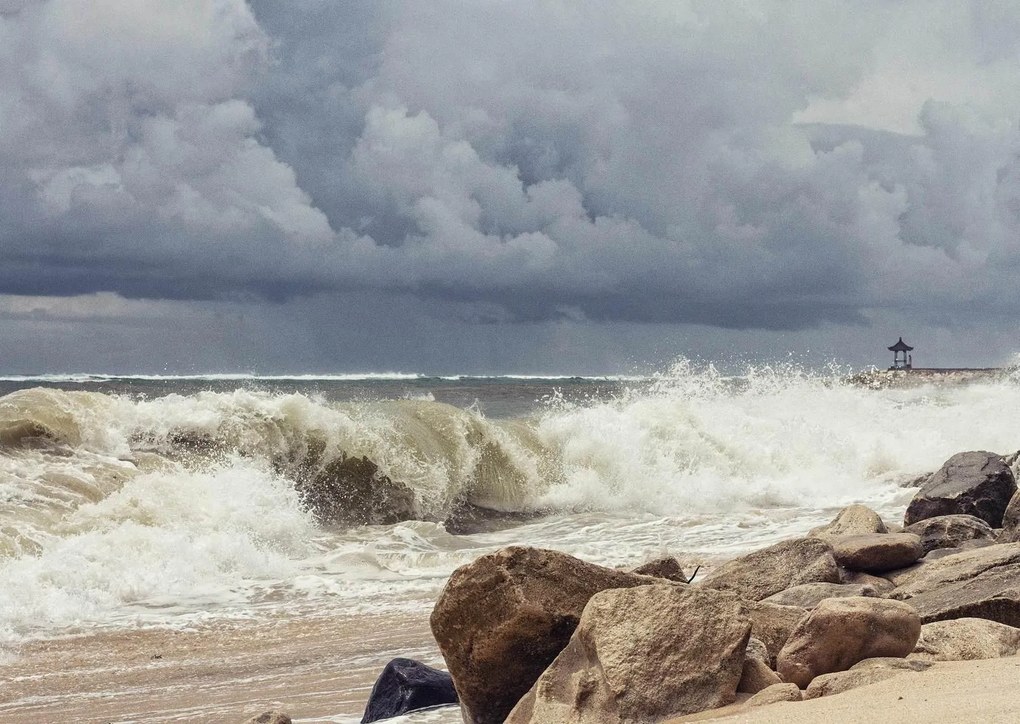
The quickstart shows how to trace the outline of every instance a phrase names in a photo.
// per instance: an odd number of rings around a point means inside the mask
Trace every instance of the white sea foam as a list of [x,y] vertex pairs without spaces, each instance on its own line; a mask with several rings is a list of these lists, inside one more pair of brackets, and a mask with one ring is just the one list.
[[[956,451],[981,448],[1008,454],[1020,446],[1020,384],[1009,378],[966,385],[869,390],[843,384],[838,375],[815,375],[793,369],[754,369],[735,379],[682,362],[650,383],[638,384],[611,399],[535,404],[531,417],[490,421],[475,408],[459,409],[427,398],[339,403],[308,395],[247,389],[147,398],[32,388],[0,398],[0,639],[10,641],[71,626],[185,620],[190,616],[249,615],[253,606],[328,605],[348,610],[426,607],[451,570],[490,549],[516,542],[553,547],[606,565],[624,565],[654,554],[684,552],[695,564],[806,531],[849,502],[865,502],[895,521],[912,492],[897,483],[934,469]],[[341,454],[368,456],[388,475],[413,487],[430,521],[336,531],[318,528],[302,507],[292,483],[301,465]],[[449,535],[439,522],[459,499],[507,511],[543,511],[546,516],[511,529],[466,537]]]

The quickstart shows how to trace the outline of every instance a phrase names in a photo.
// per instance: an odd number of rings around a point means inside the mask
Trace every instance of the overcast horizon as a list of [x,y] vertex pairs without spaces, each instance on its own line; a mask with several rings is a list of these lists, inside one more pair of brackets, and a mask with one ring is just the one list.
[[1020,2],[896,0],[864,2],[508,2],[358,2],[239,0],[0,0],[0,374],[403,371],[430,374],[626,374],[662,369],[679,357],[711,361],[888,366],[898,336],[914,346],[915,366],[998,366],[1014,361],[1020,303],[1015,277],[1020,261]]

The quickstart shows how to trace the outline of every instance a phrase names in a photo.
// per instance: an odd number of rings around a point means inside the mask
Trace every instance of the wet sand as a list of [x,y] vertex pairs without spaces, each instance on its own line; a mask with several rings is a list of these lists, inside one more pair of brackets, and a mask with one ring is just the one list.
[[396,656],[408,656],[436,666],[443,663],[429,630],[427,613],[409,615],[310,616],[223,623],[183,631],[161,630],[111,631],[29,643],[19,649],[17,659],[0,665],[0,720],[8,724],[50,722],[240,722],[271,707],[306,721],[359,721],[372,684],[387,661]]

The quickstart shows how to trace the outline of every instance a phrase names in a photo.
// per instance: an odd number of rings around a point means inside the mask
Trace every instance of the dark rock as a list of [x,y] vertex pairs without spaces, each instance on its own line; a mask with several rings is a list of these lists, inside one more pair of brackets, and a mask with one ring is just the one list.
[[463,718],[467,724],[500,724],[569,641],[590,598],[601,590],[666,583],[662,580],[594,565],[555,551],[513,546],[479,558],[453,572],[439,598],[430,619],[432,631],[445,659],[460,698]]
[[838,564],[846,569],[874,573],[880,573],[901,568],[912,564],[922,557],[923,553],[919,537],[911,533],[885,533],[836,537],[829,539],[833,549],[833,554]]
[[992,527],[983,520],[971,515],[957,514],[938,516],[924,519],[907,527],[905,531],[919,536],[922,548],[925,554],[937,549],[958,547],[963,541],[974,540],[985,540],[994,544],[996,536]]
[[323,467],[316,475],[300,479],[296,485],[304,503],[322,524],[345,525],[390,524],[417,518],[419,514],[413,492],[409,487],[382,474],[376,464],[367,458],[342,456]]
[[747,600],[758,601],[795,585],[813,582],[840,583],[840,572],[833,556],[831,545],[822,539],[809,537],[789,540],[754,552],[723,564],[704,579],[702,585],[711,588],[730,591]]
[[668,556],[645,563],[631,570],[632,573],[643,575],[651,576],[681,583],[688,583],[688,577],[682,569],[680,564],[676,558]]
[[1013,495],[1008,504],[1002,520],[1002,530],[999,537],[998,542],[1003,543],[1008,543],[1020,541],[1020,491]]
[[448,704],[456,704],[458,700],[451,676],[447,673],[411,659],[395,658],[386,665],[373,686],[361,723],[365,724],[401,715],[413,711]]
[[495,532],[518,526],[532,521],[545,515],[548,511],[506,512],[483,507],[464,501],[458,501],[444,519],[443,524],[448,533],[455,535],[466,535]]
[[938,516],[960,514],[974,515],[994,527],[999,527],[1008,503],[1017,490],[1014,476],[1000,455],[984,451],[958,453],[953,456],[934,474],[915,496],[908,507],[903,524],[909,526],[921,520]]

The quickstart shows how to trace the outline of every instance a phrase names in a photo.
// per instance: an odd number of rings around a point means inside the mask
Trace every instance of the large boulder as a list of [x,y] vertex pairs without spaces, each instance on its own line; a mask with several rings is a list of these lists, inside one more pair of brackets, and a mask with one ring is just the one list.
[[906,601],[917,610],[923,623],[967,617],[984,618],[1012,626],[1020,626],[1020,542],[984,547],[947,556],[918,566],[896,577],[898,586],[889,594],[890,598]]
[[1018,491],[1013,474],[1001,456],[985,451],[959,453],[951,457],[921,488],[909,505],[904,518],[904,525],[909,526],[921,520],[943,515],[966,514],[980,518],[994,528],[999,527],[1010,498]]
[[466,723],[500,723],[569,641],[590,598],[600,591],[664,582],[658,579],[594,565],[555,551],[513,546],[482,557],[454,571],[439,598],[430,618],[432,631],[446,662],[461,702],[463,716]]
[[686,586],[655,585],[604,591],[592,597],[570,642],[511,712],[507,724],[547,724],[551,722],[650,722],[731,704],[740,678],[751,626],[733,596]]
[[836,537],[830,539],[835,559],[840,566],[850,570],[877,573],[898,569],[912,564],[924,556],[919,537],[911,533],[888,533],[886,534],[870,534]]
[[874,657],[904,657],[913,650],[920,632],[921,622],[914,608],[900,602],[873,598],[860,597],[856,598],[837,598],[824,600],[801,621],[780,653],[777,660],[777,671],[785,681],[795,683],[804,688],[818,675],[846,670],[860,661]]
[[411,659],[395,658],[387,664],[373,686],[361,723],[365,724],[401,715],[413,711],[445,704],[455,704],[458,700],[451,676],[447,673]]
[[989,620],[977,618],[960,618],[929,623],[922,626],[920,637],[910,658],[931,661],[955,661],[997,658],[1016,655],[1020,649],[1020,629]]
[[864,660],[847,670],[820,675],[812,680],[802,695],[805,700],[833,695],[888,679],[903,673],[922,671],[930,667],[930,663],[896,658],[874,658]]
[[925,554],[937,549],[952,548],[960,546],[962,542],[974,540],[986,541],[990,544],[996,542],[996,534],[993,528],[983,520],[972,515],[958,514],[938,516],[924,519],[906,527],[905,532],[918,535]]
[[859,597],[882,597],[873,585],[863,584],[813,583],[799,585],[773,595],[763,600],[762,603],[767,603],[811,609],[815,607],[823,600],[830,598]]
[[420,517],[414,493],[408,486],[383,474],[375,463],[365,457],[342,456],[326,465],[314,475],[301,476],[295,486],[304,503],[320,523],[328,525],[346,525],[391,524]]
[[684,583],[688,583],[688,577],[675,557],[669,556],[647,562],[632,569],[632,573],[666,579],[675,582]]
[[764,645],[768,654],[768,665],[774,669],[777,656],[802,618],[808,613],[807,609],[796,606],[776,604],[764,601],[757,602],[740,600],[741,612],[752,622],[752,636]]
[[824,540],[809,537],[785,541],[727,562],[708,575],[702,582],[703,586],[720,590],[732,591],[742,598],[754,601],[759,601],[783,590],[800,584],[812,582],[840,583],[840,572],[833,556],[831,546]]
[[860,535],[874,533],[884,533],[888,532],[887,528],[878,513],[863,505],[852,505],[842,509],[832,521],[825,525],[811,530],[808,535],[822,538],[852,535]]

